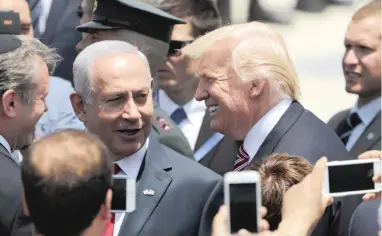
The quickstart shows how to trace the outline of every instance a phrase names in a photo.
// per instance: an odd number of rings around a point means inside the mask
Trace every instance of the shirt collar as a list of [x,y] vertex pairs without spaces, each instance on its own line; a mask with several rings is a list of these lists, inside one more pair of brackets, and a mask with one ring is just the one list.
[[285,112],[289,107],[293,100],[288,98],[283,100],[274,107],[268,112],[253,126],[244,139],[244,148],[247,152],[251,160],[256,154],[262,144],[266,138],[272,130],[276,125]]
[[357,112],[357,113],[364,124],[367,126],[369,125],[381,110],[381,97],[375,99],[367,104],[360,108],[358,108],[358,101],[356,104],[351,110],[351,113]]
[[22,161],[22,157],[21,153],[17,150],[12,153],[11,150],[10,145],[6,139],[1,135],[0,136],[0,144],[3,145],[10,155],[12,160],[16,162],[16,163],[20,163]]
[[[205,101],[197,101],[194,97],[193,99],[184,105],[183,108],[187,116],[187,119],[193,124],[195,124],[199,122],[199,115],[205,116],[204,115],[206,110],[206,106],[204,102]],[[163,90],[159,90],[159,95],[160,107],[167,112],[167,114],[171,115],[177,108],[182,107],[175,103]]]
[[120,160],[116,162],[121,169],[128,177],[136,179],[146,153],[148,148],[149,142],[149,138],[147,138],[144,144],[141,149],[140,149],[135,153]]

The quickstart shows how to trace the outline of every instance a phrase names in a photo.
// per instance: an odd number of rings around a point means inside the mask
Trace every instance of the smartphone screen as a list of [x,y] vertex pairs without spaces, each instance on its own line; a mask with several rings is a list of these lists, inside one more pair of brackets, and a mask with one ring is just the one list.
[[240,184],[236,183],[229,185],[230,203],[230,220],[231,234],[235,234],[241,229],[245,229],[253,233],[258,233],[257,218],[257,214],[256,183],[246,183]]
[[127,202],[126,193],[127,179],[123,178],[113,178],[113,182],[112,191],[113,191],[112,198],[111,211],[126,211]]
[[347,165],[339,166],[328,166],[329,188],[330,193],[334,193],[355,191],[359,191],[370,190],[374,189],[374,183],[372,179],[374,175],[374,163],[362,163],[360,164]]

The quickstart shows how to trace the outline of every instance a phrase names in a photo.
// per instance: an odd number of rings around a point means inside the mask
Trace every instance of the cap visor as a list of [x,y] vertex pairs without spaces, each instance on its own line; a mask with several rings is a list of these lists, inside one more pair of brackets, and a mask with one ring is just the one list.
[[103,24],[98,22],[92,21],[89,22],[84,24],[83,24],[77,27],[76,26],[76,30],[80,32],[89,33],[93,31],[102,30],[110,30],[118,28],[120,28],[121,27],[116,27],[103,25]]

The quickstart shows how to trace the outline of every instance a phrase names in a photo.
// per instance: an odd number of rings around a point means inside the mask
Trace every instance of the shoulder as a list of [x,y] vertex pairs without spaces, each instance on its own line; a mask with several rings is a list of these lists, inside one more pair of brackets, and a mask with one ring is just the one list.
[[349,227],[349,231],[351,236],[366,235],[374,235],[379,229],[378,221],[379,223],[378,210],[380,209],[381,199],[371,201],[363,202],[357,207],[352,216]]
[[350,109],[346,109],[346,110],[341,111],[337,113],[332,117],[331,117],[327,123],[329,125],[334,128],[336,128],[339,124],[340,122],[346,118],[350,111]]

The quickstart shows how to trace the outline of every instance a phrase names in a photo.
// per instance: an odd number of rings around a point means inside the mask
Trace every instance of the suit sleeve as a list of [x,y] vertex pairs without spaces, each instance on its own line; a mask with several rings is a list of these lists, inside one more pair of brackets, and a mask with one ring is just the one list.
[[200,226],[198,236],[210,236],[211,234],[212,222],[220,207],[223,204],[224,200],[223,185],[223,181],[222,179],[217,182],[210,195],[207,201],[203,210],[202,215],[200,222]]

